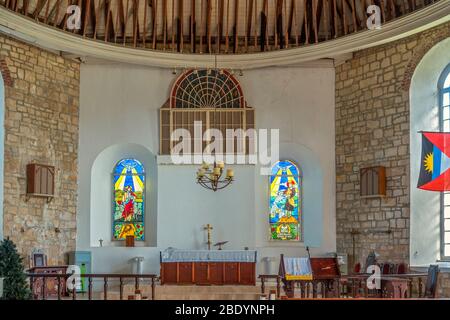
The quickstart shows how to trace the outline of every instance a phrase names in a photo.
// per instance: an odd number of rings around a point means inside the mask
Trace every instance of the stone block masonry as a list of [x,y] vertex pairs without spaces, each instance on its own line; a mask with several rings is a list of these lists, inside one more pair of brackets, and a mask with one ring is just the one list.
[[[352,255],[354,245],[356,260],[364,263],[369,252],[375,250],[383,261],[402,262],[409,262],[410,210],[409,99],[409,84],[415,68],[429,49],[442,40],[450,36],[450,24],[446,23],[413,36],[384,45],[356,52],[353,58],[345,63],[336,67],[336,136],[337,250]],[[387,194],[386,198],[368,199],[360,199],[359,170],[362,168],[377,165],[386,166]],[[441,290],[446,296],[450,296],[450,288],[447,275],[442,275]],[[352,230],[358,233],[353,244]],[[388,229],[392,233],[385,233]]]
[[[10,77],[5,85],[5,141],[4,174],[4,237],[10,237],[16,244],[21,254],[26,258],[33,249],[43,249],[48,256],[50,264],[61,264],[65,262],[64,253],[75,249],[76,231],[77,175],[80,64],[52,53],[23,43],[0,34],[0,57],[3,75],[6,67]],[[32,162],[56,166],[55,187],[55,198],[48,204],[44,198],[31,198],[26,202],[26,165]]]

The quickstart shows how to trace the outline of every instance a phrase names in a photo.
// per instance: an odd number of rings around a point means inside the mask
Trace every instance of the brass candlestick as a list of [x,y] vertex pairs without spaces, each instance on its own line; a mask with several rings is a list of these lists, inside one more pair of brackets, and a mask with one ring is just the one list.
[[211,230],[214,228],[209,224],[207,224],[204,228],[204,230],[207,230],[207,234],[208,242],[207,240],[208,250],[211,250],[211,243],[212,245],[211,238]]

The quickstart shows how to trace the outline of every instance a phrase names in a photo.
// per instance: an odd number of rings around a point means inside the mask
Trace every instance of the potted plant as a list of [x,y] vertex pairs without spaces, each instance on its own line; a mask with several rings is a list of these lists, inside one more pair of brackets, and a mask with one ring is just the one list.
[[0,299],[7,300],[27,300],[31,298],[31,294],[27,280],[26,274],[24,272],[23,259],[18,253],[15,244],[8,238],[0,242],[0,278],[4,278],[3,283],[3,295]]

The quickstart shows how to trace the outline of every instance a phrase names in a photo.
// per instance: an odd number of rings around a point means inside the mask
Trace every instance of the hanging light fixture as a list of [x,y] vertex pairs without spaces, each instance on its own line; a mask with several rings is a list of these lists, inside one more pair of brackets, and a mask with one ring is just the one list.
[[[234,173],[233,169],[227,169],[225,172],[225,166],[223,162],[216,161],[211,165],[205,162],[203,162],[202,166],[198,170],[196,179],[198,184],[207,189],[211,190],[215,192],[219,190],[223,189],[230,185],[234,180]],[[224,70],[218,68],[218,60],[217,54],[214,54],[214,68],[215,72],[224,73]],[[217,127],[216,126],[216,105],[214,108],[214,123],[213,128]],[[207,70],[208,76],[212,71],[209,67]],[[226,172],[226,175],[223,173]]]
[[230,185],[234,180],[234,173],[233,169],[226,169],[226,174],[224,177],[225,167],[223,162],[214,162],[213,166],[204,162],[200,168],[197,172],[197,183],[207,189],[211,190],[215,192],[219,190],[223,189]]

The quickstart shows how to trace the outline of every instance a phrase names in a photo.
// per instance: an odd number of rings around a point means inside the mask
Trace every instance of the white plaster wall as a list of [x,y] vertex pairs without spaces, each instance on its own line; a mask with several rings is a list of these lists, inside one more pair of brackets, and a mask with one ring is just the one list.
[[[91,171],[93,163],[101,152],[112,145],[132,143],[142,146],[154,154],[158,154],[159,128],[159,109],[168,98],[170,88],[176,77],[169,70],[120,64],[86,64],[81,66],[81,108],[80,113],[79,192],[77,249],[93,251],[93,272],[130,272],[129,259],[141,254],[145,257],[144,272],[159,272],[159,251],[171,246],[180,248],[195,249],[205,248],[205,234],[201,227],[209,222],[214,226],[213,241],[230,240],[227,249],[257,248],[260,261],[264,257],[279,257],[280,253],[295,255],[306,255],[305,244],[312,247],[312,254],[322,254],[335,250],[335,182],[334,69],[331,65],[319,68],[292,67],[288,68],[271,68],[246,71],[243,77],[239,77],[248,103],[256,109],[256,121],[259,128],[280,128],[281,149],[279,154],[283,158],[290,158],[299,163],[304,172],[304,219],[305,243],[273,243],[268,240],[268,177],[259,175],[258,166],[244,165],[234,165],[237,181],[225,190],[215,193],[203,189],[194,182],[196,166],[177,166],[162,164],[157,165],[157,245],[138,248],[108,247],[90,247],[99,240],[90,238],[98,227],[90,224],[95,213],[91,211]],[[263,272],[263,264],[259,264],[259,271]],[[105,168],[108,173],[113,168]]]
[[420,171],[421,151],[421,135],[418,131],[439,131],[439,119],[438,80],[441,74],[450,61],[450,39],[446,39],[435,46],[425,55],[417,67],[412,78],[410,90],[410,148],[411,170],[410,179],[411,191],[410,246],[410,266],[427,266],[435,263],[440,257],[440,193],[420,190],[416,188]]

